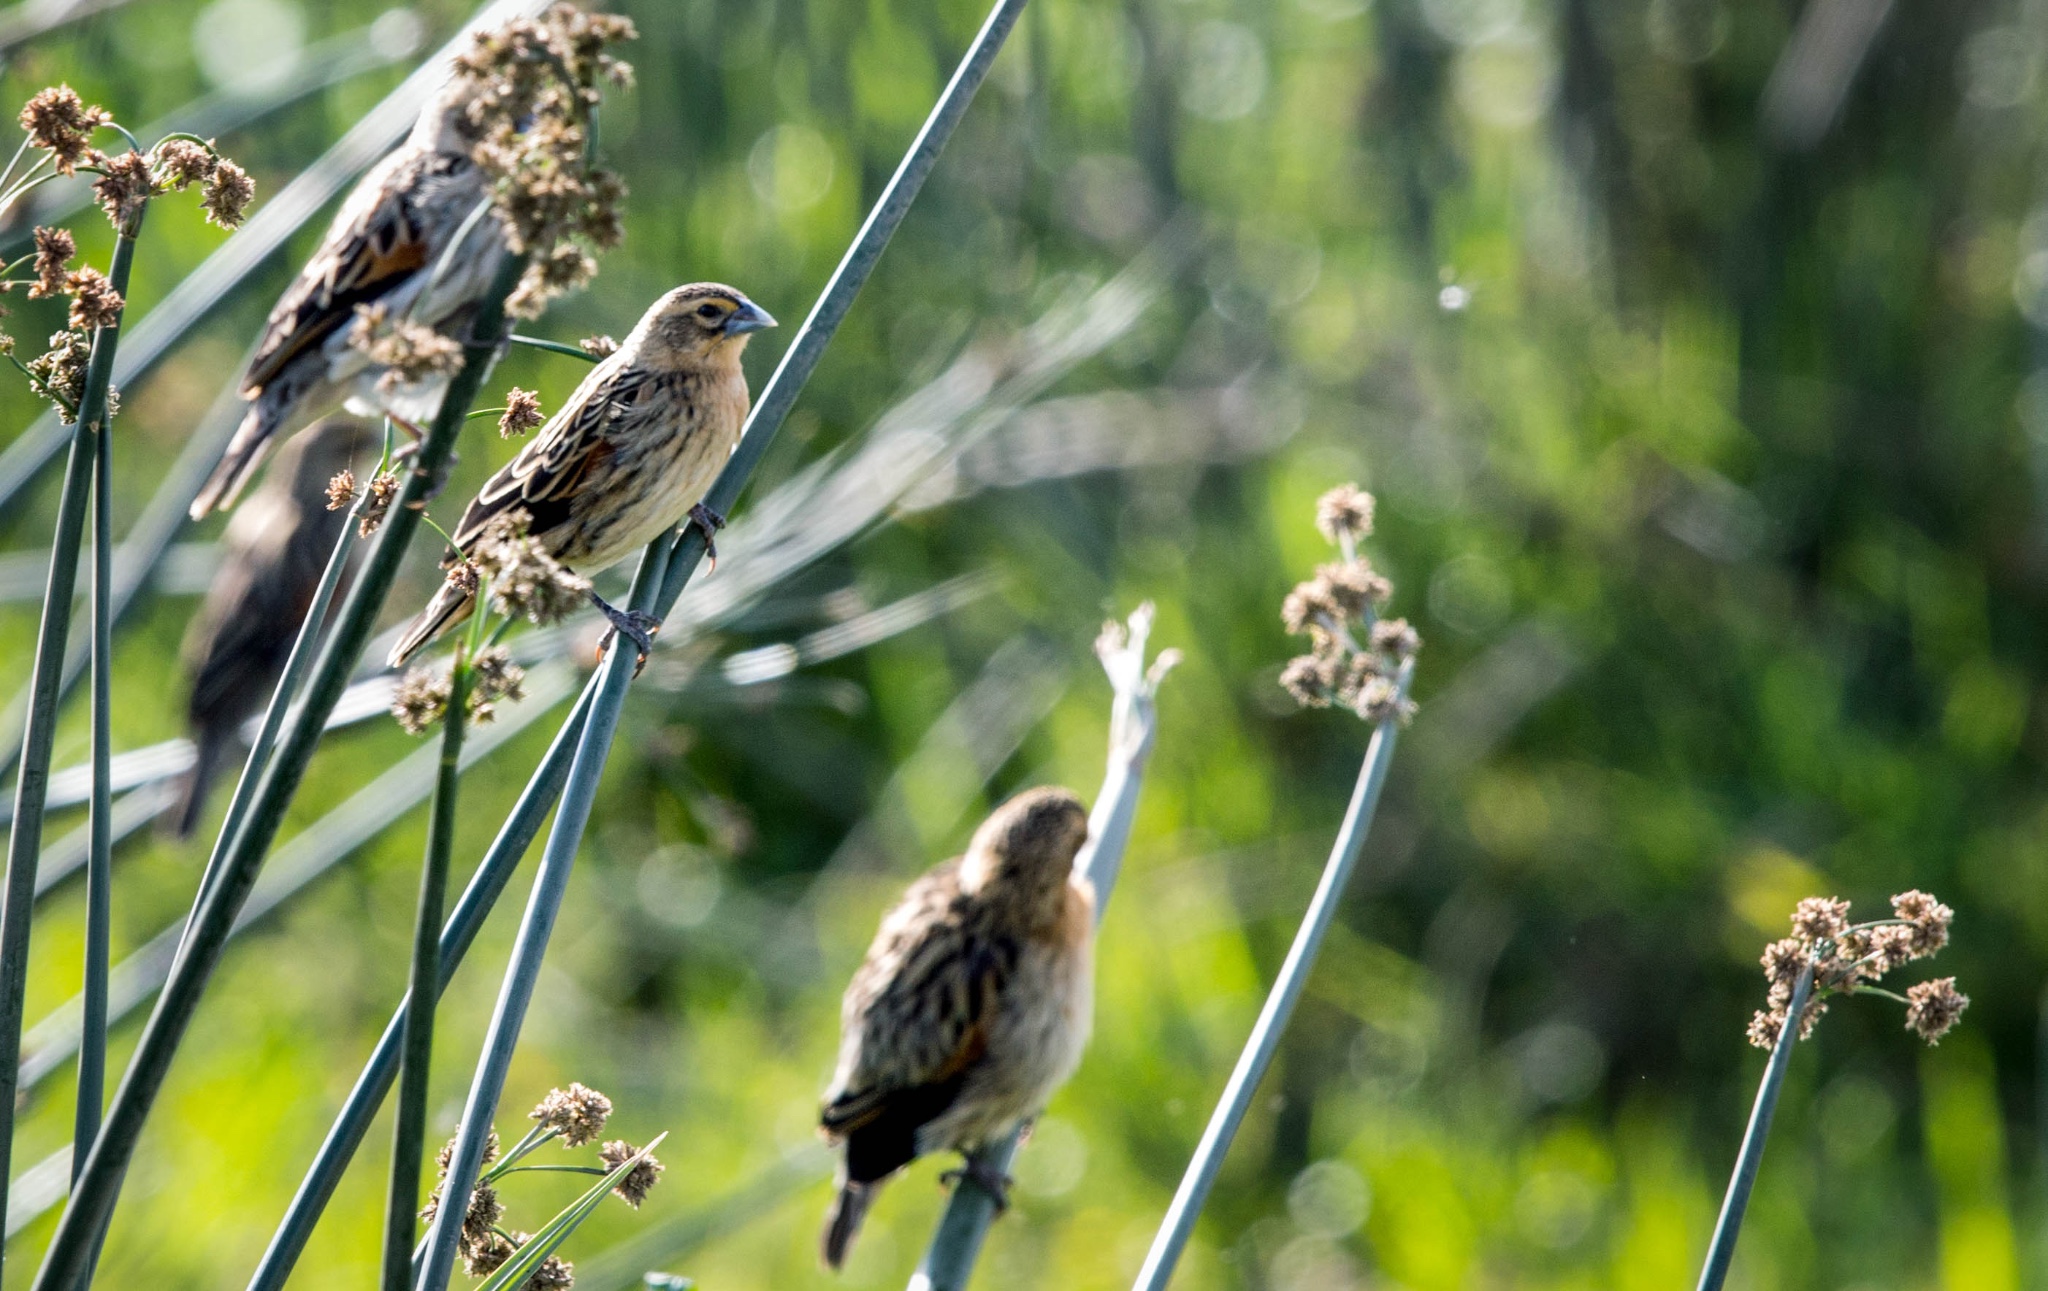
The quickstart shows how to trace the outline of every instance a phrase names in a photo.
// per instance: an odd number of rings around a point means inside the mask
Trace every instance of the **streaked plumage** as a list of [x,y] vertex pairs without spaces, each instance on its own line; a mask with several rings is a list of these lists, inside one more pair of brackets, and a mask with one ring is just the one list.
[[[580,575],[591,576],[644,547],[701,500],[738,441],[750,402],[740,358],[749,334],[775,321],[732,287],[700,282],[676,288],[652,305],[616,352],[594,367],[565,403],[515,458],[490,479],[464,513],[452,536],[465,549],[499,516],[522,510],[530,516],[529,534],[555,559]],[[469,615],[474,597],[445,582],[393,647],[389,663],[396,666]]]
[[1094,891],[1072,868],[1089,826],[1080,800],[1062,788],[1039,788],[1011,798],[978,829],[964,855],[942,863],[914,883],[886,917],[843,999],[841,1047],[835,1076],[824,1100],[820,1128],[844,1153],[837,1198],[827,1219],[821,1248],[827,1265],[840,1267],[879,1183],[920,1155],[946,1150],[972,1151],[1009,1132],[1037,1112],[1077,1066],[1091,1026]]
[[[388,411],[411,422],[426,419],[436,410],[447,378],[438,375],[380,390],[384,370],[346,342],[358,306],[383,304],[392,318],[409,318],[455,339],[466,335],[474,310],[506,254],[501,225],[494,210],[471,219],[488,197],[485,177],[470,157],[471,134],[466,112],[473,88],[456,78],[427,105],[405,143],[364,175],[339,210],[322,243],[274,308],[243,380],[243,394],[252,404],[219,464],[190,509],[195,519],[233,503],[273,442],[302,417],[317,415],[344,400],[361,416]],[[447,255],[459,233],[462,244]]]
[[284,443],[265,482],[234,514],[221,539],[221,561],[202,605],[188,627],[182,651],[191,686],[186,720],[199,755],[173,820],[177,835],[189,836],[203,812],[211,783],[240,744],[240,728],[265,707],[288,657],[328,559],[348,514],[327,509],[326,486],[333,475],[375,451],[374,437],[364,423],[338,419],[316,425]]

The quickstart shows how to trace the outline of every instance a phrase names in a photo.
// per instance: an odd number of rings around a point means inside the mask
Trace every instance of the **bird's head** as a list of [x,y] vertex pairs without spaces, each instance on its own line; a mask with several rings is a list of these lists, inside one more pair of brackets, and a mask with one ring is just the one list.
[[715,283],[695,283],[672,289],[650,307],[623,348],[634,348],[643,362],[700,363],[717,357],[736,363],[750,333],[777,325],[775,319],[735,288]]
[[1050,895],[1063,889],[1088,832],[1088,814],[1077,796],[1064,788],[1047,786],[1028,790],[1003,803],[977,830],[967,850],[963,876],[964,886],[978,890],[990,882],[1014,883],[1026,889]]
[[473,78],[455,74],[449,78],[423,106],[412,132],[411,144],[437,152],[467,154],[480,136],[481,130],[470,118],[470,109],[477,96],[479,85]]

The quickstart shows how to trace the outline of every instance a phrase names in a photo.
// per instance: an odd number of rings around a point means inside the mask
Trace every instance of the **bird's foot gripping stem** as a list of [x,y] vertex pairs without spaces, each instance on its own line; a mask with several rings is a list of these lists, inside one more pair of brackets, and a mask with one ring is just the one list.
[[1014,1183],[1014,1179],[979,1157],[969,1154],[960,1167],[943,1173],[940,1177],[941,1184],[957,1185],[964,1181],[971,1181],[983,1190],[991,1199],[998,1215],[1005,1213],[1009,1207],[1009,1192]]
[[653,637],[661,628],[661,620],[639,610],[619,610],[593,591],[590,595],[592,602],[612,627],[600,643],[598,652],[600,660],[616,638],[622,636],[634,645],[637,655],[634,676],[639,676],[653,647]]
[[704,534],[707,555],[712,573],[716,570],[717,557],[714,535],[727,524],[726,518],[700,501],[691,507],[687,515],[688,523],[696,527]]

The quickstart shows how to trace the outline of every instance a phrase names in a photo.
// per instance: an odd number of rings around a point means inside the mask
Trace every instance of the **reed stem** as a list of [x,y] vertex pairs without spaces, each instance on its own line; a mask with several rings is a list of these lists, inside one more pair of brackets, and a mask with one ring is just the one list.
[[1759,1171],[1762,1153],[1800,1028],[1799,1023],[1813,984],[1814,968],[1809,962],[1796,979],[1783,1026],[1764,1073],[1701,1274],[1697,1291],[1720,1291],[1728,1275],[1744,1216]]
[[[421,1163],[426,1131],[433,1028],[440,989],[440,937],[449,865],[453,842],[468,687],[471,679],[464,652],[459,648],[452,665],[447,709],[444,717],[437,785],[431,809],[427,846],[422,868],[407,1000],[418,1002],[407,1009],[403,1028],[399,1095],[396,1109],[383,1254],[383,1291],[405,1291],[410,1284],[420,1198]],[[481,624],[485,607],[478,605],[474,619]]]
[[112,574],[111,495],[111,430],[104,417],[98,428],[95,470],[93,572],[91,601],[92,679],[91,702],[91,788],[86,876],[86,915],[80,1050],[78,1057],[72,1169],[74,1180],[98,1132],[103,1110],[106,1058],[111,887],[112,808],[111,795],[111,593]]
[[135,1146],[271,842],[319,744],[327,717],[344,691],[423,514],[424,503],[446,465],[468,409],[485,376],[504,328],[502,305],[524,268],[524,257],[511,256],[485,296],[461,369],[455,374],[367,562],[313,668],[304,699],[290,718],[250,803],[246,817],[198,911],[109,1111],[102,1131],[57,1228],[35,1284],[36,1291],[73,1291],[85,1274],[91,1248],[109,1220]]
[[[1169,1283],[1229,1147],[1270,1064],[1318,954],[1373,821],[1395,748],[1399,724],[1391,719],[1380,723],[1373,733],[1354,792],[1321,879],[1286,958],[1137,1277],[1133,1291],[1162,1291]],[[1412,659],[1403,663],[1398,678],[1399,695],[1405,699],[1413,667]]]
[[[0,1164],[11,1160],[35,875],[43,831],[43,820],[87,501],[91,493],[120,331],[118,322],[95,333],[60,500],[33,674],[9,840],[4,895],[0,895]],[[140,214],[129,227],[118,231],[108,273],[113,289],[126,298]],[[0,1169],[0,1214],[5,1210],[8,1182]]]

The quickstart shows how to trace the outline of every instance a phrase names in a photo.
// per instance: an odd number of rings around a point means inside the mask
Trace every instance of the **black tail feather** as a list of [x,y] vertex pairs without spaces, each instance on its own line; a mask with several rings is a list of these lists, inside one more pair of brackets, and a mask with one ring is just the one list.
[[826,1265],[835,1272],[841,1268],[860,1229],[875,1191],[881,1185],[842,1181],[834,1202],[828,1212],[821,1242],[821,1254]]

